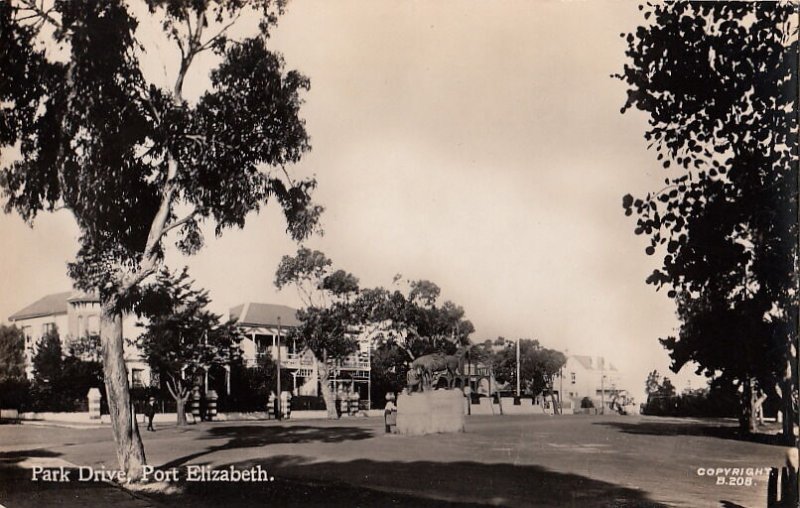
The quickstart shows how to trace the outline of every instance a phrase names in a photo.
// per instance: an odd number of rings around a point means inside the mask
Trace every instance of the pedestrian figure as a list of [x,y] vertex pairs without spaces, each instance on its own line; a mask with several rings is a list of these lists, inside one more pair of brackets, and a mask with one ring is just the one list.
[[385,433],[393,433],[396,425],[397,417],[397,410],[394,401],[395,398],[393,393],[390,392],[386,394],[386,398],[387,402],[385,408],[384,414],[385,418]]
[[145,406],[144,413],[148,420],[147,431],[155,431],[153,427],[153,421],[156,409],[155,406],[155,397],[150,396],[148,402]]

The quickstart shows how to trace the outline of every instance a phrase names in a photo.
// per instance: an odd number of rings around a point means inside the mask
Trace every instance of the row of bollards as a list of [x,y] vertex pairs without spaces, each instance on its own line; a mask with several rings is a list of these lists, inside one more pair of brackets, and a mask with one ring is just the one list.
[[215,390],[208,390],[205,397],[206,401],[205,414],[203,414],[201,405],[202,401],[202,395],[199,387],[195,386],[192,392],[190,406],[192,415],[198,420],[202,418],[210,421],[217,416],[217,407],[218,395]]
[[279,399],[274,392],[271,392],[268,398],[267,405],[267,413],[268,419],[289,419],[291,415],[291,402],[292,396],[290,392],[282,391]]

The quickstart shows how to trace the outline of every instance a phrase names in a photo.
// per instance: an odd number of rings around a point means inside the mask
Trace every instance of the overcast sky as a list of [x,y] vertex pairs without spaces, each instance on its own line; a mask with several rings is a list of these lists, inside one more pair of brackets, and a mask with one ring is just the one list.
[[[291,1],[271,43],[284,54],[288,67],[300,70],[312,80],[303,111],[313,148],[293,172],[318,177],[316,199],[327,208],[323,218],[324,235],[307,242],[359,277],[363,286],[389,285],[397,272],[409,279],[430,279],[442,287],[443,297],[463,306],[477,329],[473,339],[529,337],[571,354],[606,355],[622,372],[628,388],[640,394],[648,370],[668,371],[669,358],[656,339],[672,333],[677,325],[671,300],[643,283],[658,261],[644,254],[645,239],[633,234],[635,219],[624,216],[620,200],[625,193],[642,194],[657,187],[665,176],[642,138],[647,120],[635,112],[620,115],[626,87],[608,75],[623,68],[625,43],[618,35],[642,23],[635,1],[559,2],[401,1]],[[206,248],[192,259],[169,254],[173,269],[187,264],[200,285],[209,289],[217,312],[247,301],[300,304],[292,291],[277,292],[272,283],[279,257],[297,250],[284,232],[285,225],[274,206],[250,218],[244,230],[229,231],[216,240],[210,232]],[[39,217],[31,230],[15,215],[0,215],[0,281],[0,314],[4,318],[43,295],[70,288],[65,265],[77,251],[77,228],[67,211]],[[153,37],[146,69],[152,79],[170,81],[178,58]],[[190,98],[206,86],[208,62],[203,59],[186,86]],[[142,22],[142,38],[158,25]],[[685,388],[688,376],[680,375],[675,385]]]

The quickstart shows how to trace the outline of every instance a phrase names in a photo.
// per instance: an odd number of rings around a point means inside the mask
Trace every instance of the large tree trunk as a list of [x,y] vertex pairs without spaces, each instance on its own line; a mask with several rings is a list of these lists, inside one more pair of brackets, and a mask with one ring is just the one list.
[[743,384],[742,403],[742,412],[740,418],[740,428],[743,432],[751,434],[758,432],[758,417],[759,411],[763,403],[767,399],[766,395],[759,396],[755,388],[755,379],[746,379]]
[[128,482],[141,480],[142,468],[146,463],[144,449],[132,410],[127,374],[127,370],[124,359],[122,324],[122,316],[111,311],[104,305],[101,314],[101,341],[105,382],[110,416],[117,457],[121,469],[125,474]]
[[752,403],[751,414],[750,431],[754,433],[758,431],[758,427],[763,424],[763,413],[762,408],[763,404],[767,399],[767,395],[763,393],[759,395],[755,393],[751,399]]
[[742,433],[746,433],[750,432],[751,422],[753,416],[752,413],[752,399],[753,393],[750,378],[743,380],[742,384],[743,390],[741,395],[740,406],[739,426]]
[[328,418],[331,419],[337,419],[339,416],[336,409],[336,404],[334,394],[329,383],[329,369],[325,356],[322,361],[318,361],[318,378],[320,385],[320,390],[323,397]]
[[185,426],[189,424],[186,417],[185,404],[187,399],[179,396],[174,400],[176,400],[177,426]]
[[176,402],[177,426],[185,426],[189,424],[186,417],[185,405],[191,392],[188,392],[180,381],[171,382],[167,380],[167,387],[171,395]]
[[781,397],[781,404],[780,408],[782,415],[782,435],[787,444],[796,445],[795,441],[794,428],[797,423],[797,416],[794,403],[795,391],[797,387],[797,354],[795,346],[790,344],[789,359],[787,363],[783,378],[779,384],[779,389]]
[[551,401],[553,409],[553,413],[554,415],[559,414],[561,414],[561,409],[554,393],[551,389],[549,394],[551,398]]

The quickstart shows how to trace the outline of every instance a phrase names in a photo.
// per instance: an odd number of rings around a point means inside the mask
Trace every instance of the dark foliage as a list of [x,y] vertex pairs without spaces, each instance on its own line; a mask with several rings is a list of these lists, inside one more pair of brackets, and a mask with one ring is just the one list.
[[4,324],[0,324],[0,380],[9,379],[19,379],[25,377],[25,337],[23,331],[14,325],[8,326]]
[[97,388],[104,392],[102,363],[95,361],[85,361],[75,356],[63,354],[61,340],[56,329],[44,335],[40,340],[33,360],[34,377],[30,387],[30,397],[25,400],[30,406],[23,408],[38,411],[68,412],[86,410],[88,392],[90,388]]
[[663,188],[642,197],[624,196],[625,215],[638,214],[635,232],[649,237],[648,256],[660,251],[664,262],[646,281],[675,299],[681,326],[678,336],[660,339],[673,358],[673,371],[692,361],[709,377],[720,375],[744,385],[744,397],[748,400],[751,382],[772,393],[781,391],[791,413],[790,394],[797,392],[798,244],[798,159],[797,4],[792,2],[671,2],[640,7],[647,22],[629,34],[621,34],[627,40],[629,63],[617,77],[628,85],[628,99],[622,111],[635,107],[647,114],[650,127],[644,136],[667,171]]

